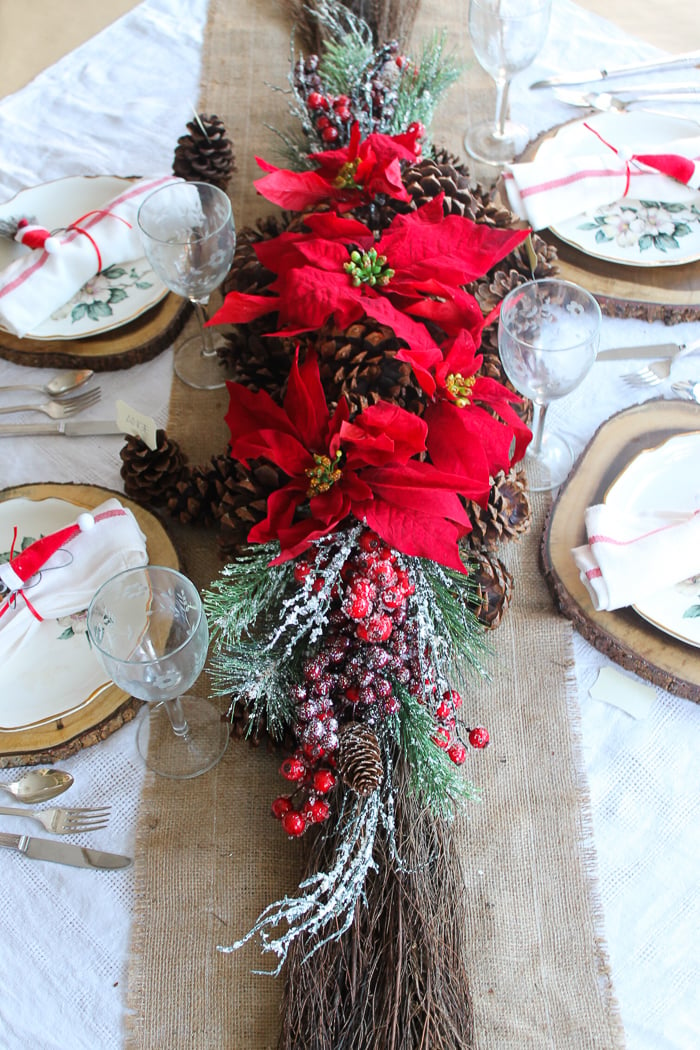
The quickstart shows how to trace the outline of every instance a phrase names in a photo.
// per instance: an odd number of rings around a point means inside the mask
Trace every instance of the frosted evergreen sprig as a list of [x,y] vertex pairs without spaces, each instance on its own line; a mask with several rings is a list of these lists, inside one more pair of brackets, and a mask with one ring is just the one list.
[[344,799],[336,832],[339,843],[335,855],[335,862],[329,871],[316,873],[300,883],[298,897],[285,897],[267,906],[245,936],[231,945],[217,947],[222,953],[232,953],[257,936],[264,952],[272,952],[278,959],[275,969],[254,972],[275,976],[279,974],[294,940],[303,935],[313,940],[307,959],[329,941],[339,940],[351,925],[357,902],[363,897],[365,880],[369,871],[378,869],[372,855],[381,806],[378,789],[364,800],[348,792]]

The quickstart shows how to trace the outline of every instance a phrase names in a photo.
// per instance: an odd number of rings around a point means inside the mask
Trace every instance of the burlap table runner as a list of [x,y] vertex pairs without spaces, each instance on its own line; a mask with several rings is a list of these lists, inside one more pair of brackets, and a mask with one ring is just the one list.
[[[544,500],[537,499],[531,534],[505,553],[517,581],[514,604],[493,638],[492,683],[476,683],[466,703],[465,719],[489,725],[494,746],[470,760],[469,773],[483,788],[483,804],[472,806],[456,831],[463,846],[469,916],[470,968],[478,1050],[615,1050],[624,1044],[610,987],[592,888],[592,865],[585,788],[581,781],[572,686],[571,626],[555,613],[537,564]],[[228,956],[215,949],[243,935],[266,904],[295,888],[300,874],[300,844],[287,842],[269,816],[269,802],[280,790],[274,758],[234,742],[220,764],[206,776],[180,783],[147,777],[139,821],[136,860],[137,895],[128,983],[128,1047],[132,1050],[206,1048],[266,1050],[277,1045],[281,983],[249,972],[262,962],[255,945]],[[231,192],[238,226],[251,223],[269,208],[254,194],[255,153],[274,160],[274,140],[264,125],[286,127],[285,99],[267,85],[286,86],[290,32],[284,11],[272,0],[212,0],[205,42],[200,110],[221,115],[234,139],[238,170]],[[194,463],[226,448],[226,394],[193,392],[174,383],[168,432],[179,440]],[[435,125],[435,140],[458,154],[476,74],[473,67],[453,90]],[[424,0],[415,29],[415,41],[423,40],[434,26],[446,26],[456,51],[468,54],[464,3]],[[188,574],[205,587],[220,569],[212,532],[182,529],[176,535]],[[475,103],[489,108],[492,100],[482,92]]]

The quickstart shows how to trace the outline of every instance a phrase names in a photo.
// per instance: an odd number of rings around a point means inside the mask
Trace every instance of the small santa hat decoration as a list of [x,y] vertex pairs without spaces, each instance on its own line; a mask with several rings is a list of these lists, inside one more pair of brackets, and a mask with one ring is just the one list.
[[50,253],[56,250],[59,244],[58,239],[52,236],[50,231],[41,226],[32,223],[28,220],[23,218],[19,220],[14,238],[18,243],[22,244],[31,249],[42,249]]
[[694,189],[700,188],[700,174],[697,163],[688,157],[676,154],[635,154],[633,159],[657,170],[663,174]]
[[33,577],[37,575],[55,553],[80,532],[86,532],[95,526],[95,519],[89,513],[82,513],[75,523],[37,540],[8,562],[0,565],[0,581],[12,594],[23,589]]

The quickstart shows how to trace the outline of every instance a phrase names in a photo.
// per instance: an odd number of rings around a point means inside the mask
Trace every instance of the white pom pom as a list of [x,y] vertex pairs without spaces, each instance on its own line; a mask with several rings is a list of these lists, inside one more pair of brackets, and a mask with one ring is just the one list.
[[82,513],[77,520],[77,524],[81,532],[87,532],[95,526],[95,521],[93,516],[88,513]]
[[43,246],[45,251],[50,254],[55,252],[60,246],[60,242],[58,238],[51,236],[46,239]]

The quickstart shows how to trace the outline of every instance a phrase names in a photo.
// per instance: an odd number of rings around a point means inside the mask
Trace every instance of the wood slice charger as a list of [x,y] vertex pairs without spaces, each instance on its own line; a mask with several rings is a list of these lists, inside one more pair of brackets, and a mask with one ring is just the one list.
[[[54,762],[101,741],[135,717],[143,704],[111,684],[86,705],[73,712],[42,724],[15,730],[0,730],[0,768]],[[22,498],[36,500],[54,498],[76,504],[76,508],[92,509],[110,497],[115,497],[132,512],[146,537],[149,563],[180,568],[177,552],[162,523],[152,512],[146,510],[123,495],[97,486],[54,483],[40,483],[13,487],[0,492],[0,501]]]
[[569,478],[558,494],[545,524],[541,550],[542,563],[548,584],[562,612],[595,648],[623,667],[676,695],[700,703],[700,648],[676,639],[654,627],[630,608],[609,612],[596,612],[581,581],[570,550],[586,542],[583,513],[588,506],[601,502],[607,490],[631,460],[643,450],[654,448],[673,435],[700,430],[700,405],[687,401],[657,399],[625,410],[603,423],[576,464]]

